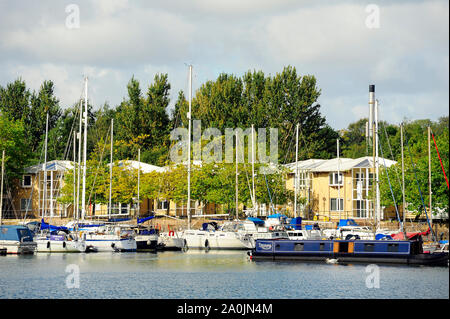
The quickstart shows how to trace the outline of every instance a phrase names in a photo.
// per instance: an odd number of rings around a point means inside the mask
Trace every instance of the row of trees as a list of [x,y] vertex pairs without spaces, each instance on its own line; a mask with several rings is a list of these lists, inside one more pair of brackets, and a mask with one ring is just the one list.
[[[336,156],[336,139],[341,138],[340,156],[355,158],[372,154],[365,135],[366,118],[350,124],[347,129],[336,131],[329,127],[317,101],[321,92],[313,75],[300,76],[294,67],[289,66],[274,75],[266,75],[261,71],[249,71],[240,77],[223,73],[215,80],[207,81],[195,91],[192,102],[192,118],[201,121],[202,129],[214,127],[224,134],[226,128],[274,128],[278,128],[278,163],[289,163],[295,160],[295,125],[300,123],[300,137],[299,160],[314,158],[328,159]],[[169,165],[169,150],[175,141],[170,141],[170,133],[174,128],[187,127],[188,102],[184,91],[179,91],[173,110],[169,110],[171,86],[167,74],[157,74],[145,91],[133,76],[127,84],[127,95],[119,105],[112,107],[106,103],[100,106],[88,105],[89,126],[88,139],[89,168],[96,176],[96,187],[89,191],[97,201],[107,202],[109,149],[106,145],[109,141],[111,120],[114,120],[114,161],[130,159],[137,160],[137,150],[141,149],[141,161],[160,166]],[[46,114],[49,113],[49,131],[47,160],[60,159],[72,159],[71,134],[79,128],[79,101],[71,106],[63,108],[54,93],[54,84],[50,81],[44,81],[39,90],[31,92],[21,78],[0,88],[0,149],[6,150],[8,176],[19,177],[25,167],[43,161],[43,149]],[[234,166],[224,163],[215,163],[215,168],[205,165],[193,172],[192,198],[234,205]],[[405,131],[421,184],[426,181],[425,159],[426,127],[431,125],[436,138],[444,165],[448,172],[448,116],[436,121],[421,120],[405,123]],[[166,197],[177,201],[186,200],[185,178],[181,175],[186,169],[173,169],[173,175],[143,176],[141,184],[142,196]],[[282,174],[275,176],[257,175],[257,197],[260,202],[271,203],[268,197],[270,189],[272,202],[281,203],[290,200],[289,192],[280,189]],[[385,157],[400,161],[400,135],[398,125],[380,122],[380,143]],[[114,171],[113,201],[129,202],[136,194],[137,181],[133,179],[136,174]],[[436,180],[433,189],[433,200],[441,206],[448,194],[440,177],[440,164],[438,158],[433,158],[433,176]],[[247,183],[243,177],[249,165],[238,168],[242,172],[239,178],[240,202],[247,203],[249,198]],[[414,200],[413,179],[407,181],[411,189],[408,201],[419,207]],[[383,204],[389,204],[390,192],[384,191],[387,183],[383,182]],[[71,202],[69,190],[63,200]],[[69,172],[65,185],[72,185]],[[215,170],[216,174],[207,175],[207,169]],[[407,168],[407,176],[412,176],[412,168]],[[205,187],[207,194],[200,194]],[[425,183],[420,189],[427,190]]]

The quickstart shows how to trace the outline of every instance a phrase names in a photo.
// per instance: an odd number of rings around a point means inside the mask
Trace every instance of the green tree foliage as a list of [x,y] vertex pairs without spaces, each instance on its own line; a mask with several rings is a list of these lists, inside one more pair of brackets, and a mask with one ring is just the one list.
[[[444,117],[435,122],[428,120],[419,120],[405,123],[404,128],[404,150],[405,198],[407,205],[407,209],[425,217],[422,201],[420,196],[419,187],[429,216],[430,217],[428,210],[429,200],[428,165],[428,146],[427,127],[430,126],[434,135],[446,174],[449,175],[449,148],[448,117]],[[380,178],[381,182],[380,187],[382,205],[393,205],[394,201],[389,186],[387,175],[388,174],[391,185],[397,205],[402,205],[401,174],[401,148],[399,135],[401,130],[398,127],[390,132],[396,134],[390,136],[391,144],[394,142],[393,149],[393,154],[397,164],[392,166],[388,170],[382,169]],[[438,156],[434,144],[433,139],[431,139],[431,170],[432,206],[438,208],[448,211],[448,203],[449,193]],[[385,158],[390,152],[382,145]]]
[[11,120],[0,111],[0,159],[3,150],[5,150],[5,173],[12,179],[20,177],[23,169],[29,162],[31,155],[26,137],[25,129],[22,120]]
[[123,101],[118,108],[115,116],[117,124],[117,139],[122,141],[123,147],[118,150],[118,154],[123,158],[135,158],[138,148],[142,150],[141,157],[142,161],[154,164],[161,164],[161,162],[167,155],[167,146],[169,139],[170,120],[167,111],[169,100],[170,87],[167,74],[156,74],[154,78],[154,82],[149,86],[146,97],[142,95],[139,82],[133,77],[128,84],[128,100]]
[[[301,154],[300,159],[305,159],[309,157],[330,158],[335,144],[332,140],[338,136],[334,130],[326,124],[326,120],[320,113],[320,105],[316,102],[320,94],[315,77],[310,75],[302,76],[298,75],[295,68],[289,66],[284,68],[282,72],[272,76],[265,76],[262,71],[247,72],[242,78],[226,74],[220,74],[216,81],[206,81],[196,92],[192,102],[192,118],[200,120],[203,128],[214,127],[225,133],[225,128],[249,128],[253,124],[255,128],[277,128],[279,139],[279,162],[283,163],[293,161],[295,157],[295,129],[298,122],[301,127],[300,137],[305,151]],[[180,100],[185,96],[180,94],[177,104],[177,112],[180,116],[183,124],[187,123],[186,117],[188,104]]]
[[49,130],[55,127],[58,120],[61,115],[61,110],[59,105],[59,101],[54,94],[54,85],[52,81],[44,81],[38,92],[31,92],[27,89],[24,81],[19,79],[9,84],[4,88],[0,86],[0,110],[7,116],[13,120],[22,120],[25,128],[26,137],[32,153],[39,154],[41,144],[45,136],[46,118],[48,111],[49,117]]

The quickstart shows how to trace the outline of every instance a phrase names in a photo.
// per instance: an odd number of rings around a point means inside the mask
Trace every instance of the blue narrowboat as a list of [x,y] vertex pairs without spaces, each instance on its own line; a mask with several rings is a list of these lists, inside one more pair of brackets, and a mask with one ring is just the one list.
[[448,265],[448,253],[424,253],[422,247],[422,241],[373,240],[288,240],[281,239],[277,240],[256,240],[255,248],[249,251],[249,255],[252,260],[286,260],[319,261],[336,260],[340,263],[381,263],[404,264],[435,265]]

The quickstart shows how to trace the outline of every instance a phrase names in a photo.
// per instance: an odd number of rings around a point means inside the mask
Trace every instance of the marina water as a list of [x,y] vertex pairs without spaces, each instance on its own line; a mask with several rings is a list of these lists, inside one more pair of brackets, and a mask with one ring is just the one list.
[[245,251],[214,251],[190,250],[185,252],[131,253],[53,254],[42,253],[21,256],[11,255],[0,257],[0,299],[28,298],[74,299],[147,299],[151,298],[164,299],[309,299],[383,299],[388,298],[407,299],[418,298],[449,299],[449,267],[404,266],[356,264],[337,264],[292,262],[250,261]]

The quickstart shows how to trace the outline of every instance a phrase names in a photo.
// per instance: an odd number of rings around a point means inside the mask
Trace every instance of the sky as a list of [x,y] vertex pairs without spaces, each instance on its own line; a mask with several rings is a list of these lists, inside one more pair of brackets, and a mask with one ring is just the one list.
[[342,129],[363,117],[368,117],[368,87],[374,83],[379,106],[380,119],[396,125],[402,121],[428,118],[434,120],[449,114],[449,1],[373,0],[369,1],[293,0],[173,0],[159,1],[117,0],[23,1],[0,0],[0,85],[4,86],[20,77],[24,80],[29,88],[37,91],[44,80],[52,80],[55,85],[55,93],[63,108],[73,105],[83,94],[83,77],[89,77],[89,99],[96,109],[106,102],[113,108],[127,97],[127,84],[133,75],[140,83],[144,93],[157,73],[167,73],[171,87],[171,109],[181,89],[188,96],[188,65],[193,64],[193,92],[207,81],[216,79],[221,72],[241,76],[248,71],[261,70],[267,75],[280,74],[285,66],[294,66],[300,75],[314,75],[321,92],[318,102],[329,125],[335,129]]

